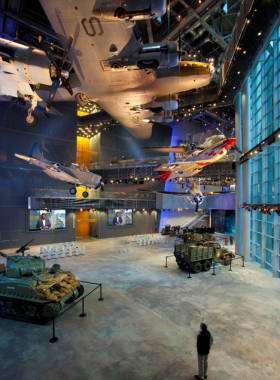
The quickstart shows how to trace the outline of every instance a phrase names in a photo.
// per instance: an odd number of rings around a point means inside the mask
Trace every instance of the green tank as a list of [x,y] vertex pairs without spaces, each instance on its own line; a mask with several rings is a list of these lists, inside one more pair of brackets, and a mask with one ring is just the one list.
[[51,269],[46,269],[44,260],[38,256],[24,255],[25,250],[29,249],[28,245],[31,241],[16,251],[17,255],[9,256],[0,251],[0,256],[7,258],[6,267],[0,270],[0,317],[5,318],[21,320],[27,320],[36,323],[43,323],[57,316],[66,303],[72,302],[84,293],[84,288],[71,272],[62,270],[58,264],[54,264]]

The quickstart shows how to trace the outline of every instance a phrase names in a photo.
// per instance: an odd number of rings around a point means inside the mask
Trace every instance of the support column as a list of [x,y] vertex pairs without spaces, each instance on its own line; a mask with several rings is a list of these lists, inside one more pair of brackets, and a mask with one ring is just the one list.
[[[242,90],[242,129],[243,151],[245,153],[249,151],[251,146],[250,135],[250,78],[248,78],[245,83]],[[244,257],[245,261],[250,261],[250,221],[251,213],[244,209],[242,209],[243,218],[242,233],[242,253]],[[251,203],[250,198],[251,176],[251,161],[247,160],[243,165],[243,203]]]
[[[242,167],[239,163],[240,154],[236,151],[236,196],[235,219],[235,252],[238,254],[242,254],[242,210],[237,205],[242,204],[243,200],[242,185]],[[242,125],[241,121],[242,113],[242,96],[240,91],[237,97],[235,104],[235,130],[236,144],[242,151]]]

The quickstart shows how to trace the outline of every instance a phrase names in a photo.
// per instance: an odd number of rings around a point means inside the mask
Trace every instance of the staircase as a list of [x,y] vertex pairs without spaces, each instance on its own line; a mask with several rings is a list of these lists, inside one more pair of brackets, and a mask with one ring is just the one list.
[[191,228],[195,226],[198,222],[202,220],[206,217],[209,217],[209,211],[201,211],[193,217],[189,219],[182,225],[181,224],[181,228],[185,228],[186,227]]

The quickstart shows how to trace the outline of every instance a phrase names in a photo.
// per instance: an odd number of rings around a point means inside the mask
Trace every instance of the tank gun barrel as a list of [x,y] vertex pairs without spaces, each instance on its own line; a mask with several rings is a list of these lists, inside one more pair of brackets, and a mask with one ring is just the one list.
[[33,237],[33,239],[28,242],[28,243],[21,247],[15,252],[17,253],[22,252],[23,257],[24,255],[24,251],[30,248],[26,246],[28,246],[28,244],[30,244],[34,239]]
[[9,256],[5,254],[1,252],[0,251],[0,256],[1,256],[7,259],[8,257]]

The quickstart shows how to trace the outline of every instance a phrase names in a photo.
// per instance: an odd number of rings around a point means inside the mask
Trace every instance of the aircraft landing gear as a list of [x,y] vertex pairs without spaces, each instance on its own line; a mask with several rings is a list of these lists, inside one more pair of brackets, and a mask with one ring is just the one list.
[[72,187],[72,189],[71,187],[69,191],[71,195],[75,195],[77,191],[76,188]]
[[30,127],[34,127],[38,122],[38,117],[34,114],[30,112],[30,115],[28,112],[28,114],[25,118],[25,124],[29,126]]
[[35,108],[37,105],[37,98],[34,96],[28,96],[24,97],[24,100],[28,101],[31,103],[31,107],[28,110],[28,114],[26,118],[25,117],[25,122],[28,126],[33,127],[38,123],[38,118],[33,112]]
[[86,191],[85,190],[82,194],[84,198],[87,198],[89,195],[90,194]]

